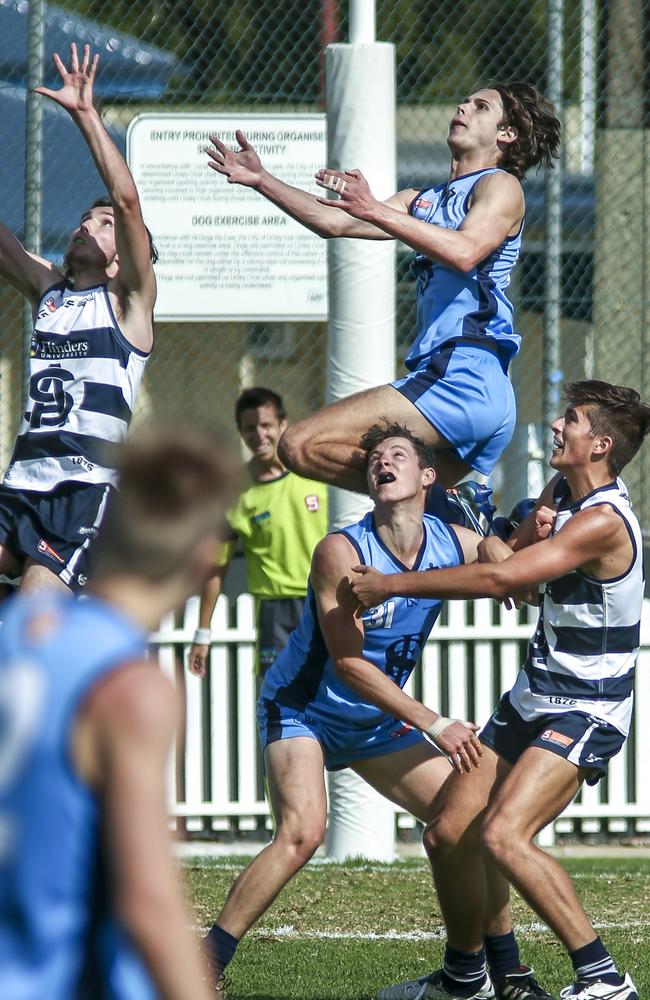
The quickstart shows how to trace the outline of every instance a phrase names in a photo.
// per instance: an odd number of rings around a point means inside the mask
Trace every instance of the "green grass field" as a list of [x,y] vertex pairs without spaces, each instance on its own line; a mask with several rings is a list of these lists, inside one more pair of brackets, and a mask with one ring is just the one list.
[[[440,965],[443,948],[442,924],[426,861],[409,859],[392,865],[358,862],[342,865],[312,863],[298,875],[241,945],[228,971],[232,984],[227,1000],[369,1000],[380,986],[424,975]],[[633,973],[641,1000],[650,1000],[650,859],[566,859],[562,862],[573,876],[584,905],[620,967]],[[541,982],[555,995],[573,979],[570,963],[562,948],[515,894],[513,900],[513,916],[524,962],[533,966]],[[248,860],[235,857],[217,860],[186,860],[183,865],[198,928],[207,929],[216,915],[232,881]]]

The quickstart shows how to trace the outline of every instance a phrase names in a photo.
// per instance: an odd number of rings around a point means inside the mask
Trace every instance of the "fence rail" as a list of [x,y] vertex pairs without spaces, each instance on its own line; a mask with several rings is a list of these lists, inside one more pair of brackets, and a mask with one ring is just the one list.
[[[210,670],[204,681],[189,674],[185,668],[186,655],[198,620],[198,600],[190,599],[180,619],[169,615],[150,639],[162,669],[175,683],[185,704],[185,724],[168,766],[168,797],[170,813],[190,834],[242,836],[270,825],[255,725],[256,680],[254,673],[255,616],[253,599],[245,593],[232,605],[221,595],[214,613]],[[425,648],[421,663],[414,672],[405,690],[449,716],[486,721],[502,692],[512,686],[534,627],[531,610],[509,611],[488,600],[449,603]],[[611,763],[607,779],[594,787],[587,787],[545,833],[547,844],[561,834],[637,836],[650,832],[650,728],[642,723],[650,713],[650,601],[645,601],[643,609],[640,652],[637,668],[635,708],[631,734],[622,752]],[[413,819],[396,810],[397,828],[413,827]]]

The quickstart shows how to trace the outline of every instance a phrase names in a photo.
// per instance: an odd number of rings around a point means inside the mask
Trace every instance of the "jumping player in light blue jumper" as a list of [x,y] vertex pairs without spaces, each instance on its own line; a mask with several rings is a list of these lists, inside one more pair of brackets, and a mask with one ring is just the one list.
[[410,374],[386,386],[370,389],[328,406],[284,432],[279,451],[286,466],[302,475],[353,490],[366,491],[364,458],[358,442],[378,413],[407,426],[438,452],[436,463],[439,483],[449,487],[472,471],[475,478],[487,477],[512,437],[515,421],[515,400],[507,369],[520,344],[506,290],[520,247],[525,209],[521,180],[528,168],[543,163],[549,166],[558,154],[560,127],[552,106],[531,84],[495,84],[463,98],[451,120],[447,142],[452,156],[449,181],[424,190],[404,189],[384,202],[376,200],[360,170],[320,170],[316,176],[319,186],[340,196],[336,200],[318,197],[289,186],[267,172],[242,132],[236,134],[241,148],[234,152],[213,135],[209,165],[231,182],[251,187],[323,238],[397,239],[416,250],[418,324],[416,339],[405,363]]

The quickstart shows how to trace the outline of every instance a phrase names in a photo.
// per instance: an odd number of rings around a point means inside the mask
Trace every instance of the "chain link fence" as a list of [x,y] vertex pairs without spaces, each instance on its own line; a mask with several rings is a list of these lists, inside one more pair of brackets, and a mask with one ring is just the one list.
[[[562,381],[591,375],[633,385],[650,398],[645,359],[650,232],[648,100],[648,29],[642,0],[580,0],[562,5],[561,0],[438,0],[377,0],[377,38],[395,44],[397,60],[397,153],[399,187],[420,187],[444,180],[448,174],[447,126],[458,99],[490,80],[526,79],[548,92],[553,72],[561,86],[564,136],[560,192],[561,236],[554,245],[546,237],[547,203],[543,173],[526,179],[527,217],[523,251],[512,289],[524,345],[513,372],[519,403],[519,428],[500,471],[504,502],[516,499],[529,489],[528,469],[546,453],[549,437],[541,429],[546,376],[558,396]],[[323,46],[347,38],[347,3],[342,0],[239,0],[138,1],[71,0],[68,5],[47,5],[44,28],[44,76],[49,85],[57,85],[50,63],[51,51],[66,52],[70,41],[88,42],[102,54],[96,90],[114,139],[124,149],[128,122],[141,113],[324,112]],[[167,322],[159,324],[157,346],[144,382],[140,406],[148,411],[169,405],[231,424],[234,400],[243,385],[268,384],[284,395],[291,419],[303,417],[325,401],[326,327],[324,323]],[[28,3],[23,0],[0,0],[0,186],[3,193],[2,217],[12,230],[23,236]],[[89,202],[101,192],[86,150],[66,116],[44,102],[42,205],[42,253],[60,261],[68,234]],[[21,410],[22,320],[20,297],[0,281],[1,451],[6,462]],[[415,332],[415,290],[408,247],[398,248],[397,372]],[[544,327],[549,295],[548,268],[559,263],[559,323],[556,331]],[[637,505],[644,514],[642,487],[646,458],[639,457],[627,477]],[[560,338],[555,365],[544,365],[549,336]],[[548,32],[552,15],[561,31]]]

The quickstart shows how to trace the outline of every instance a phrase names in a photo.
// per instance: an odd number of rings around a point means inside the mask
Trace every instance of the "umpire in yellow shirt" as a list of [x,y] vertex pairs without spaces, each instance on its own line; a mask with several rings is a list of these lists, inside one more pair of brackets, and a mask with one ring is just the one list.
[[289,472],[277,457],[277,444],[287,424],[282,398],[270,389],[258,387],[244,390],[235,404],[235,419],[238,430],[252,456],[247,465],[251,483],[227,515],[230,536],[226,541],[220,564],[201,592],[199,623],[189,655],[188,668],[200,677],[206,674],[210,646],[212,614],[231,558],[238,540],[243,546],[249,590],[257,602],[257,672],[263,674],[284,646],[291,632],[299,622],[306,593],[312,552],[316,544],[328,531],[327,486]]

